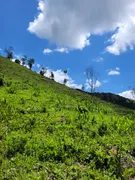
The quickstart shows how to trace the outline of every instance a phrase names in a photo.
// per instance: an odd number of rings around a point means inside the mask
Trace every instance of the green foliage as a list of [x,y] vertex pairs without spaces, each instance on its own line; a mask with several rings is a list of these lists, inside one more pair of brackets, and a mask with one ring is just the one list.
[[31,59],[28,60],[28,65],[31,71],[33,65],[35,61],[32,57]]
[[0,169],[0,180],[29,179],[35,180],[54,179],[62,179],[69,180],[73,179],[78,180],[84,179],[111,180],[120,179],[124,180],[133,179],[135,175],[135,112],[132,110],[120,107],[116,105],[102,101],[95,97],[79,91],[68,88],[53,81],[37,74],[4,58],[0,57],[0,66],[2,85],[0,88]]
[[44,75],[46,72],[45,68],[43,66],[40,71],[40,75],[43,76],[44,76]]
[[4,84],[4,78],[3,74],[0,74],[0,86],[3,86]]
[[15,63],[20,64],[20,60],[16,59],[15,62]]
[[15,84],[11,84],[7,89],[7,92],[11,94],[16,94],[17,90],[17,86]]

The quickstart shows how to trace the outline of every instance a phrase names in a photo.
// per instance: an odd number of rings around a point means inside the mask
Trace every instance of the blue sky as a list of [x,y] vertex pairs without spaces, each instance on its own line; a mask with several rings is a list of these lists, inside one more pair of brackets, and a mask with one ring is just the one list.
[[[80,0],[78,2],[69,0],[70,1],[63,0],[64,4],[59,0],[57,2],[53,0],[48,1],[44,0],[28,0],[30,1],[22,0],[12,0],[8,1],[1,1],[0,10],[0,22],[1,26],[0,31],[0,46],[1,50],[0,53],[3,54],[2,50],[6,47],[10,46],[14,47],[15,54],[21,56],[26,54],[29,58],[33,57],[37,64],[43,65],[44,67],[48,67],[54,71],[68,69],[68,74],[74,81],[73,83],[80,85],[86,83],[86,78],[84,74],[85,69],[90,66],[93,66],[98,74],[98,80],[101,84],[97,91],[105,92],[120,93],[129,90],[129,86],[134,84],[135,80],[135,52],[134,48],[135,42],[135,35],[133,35],[133,30],[135,30],[135,14],[129,14],[130,10],[130,6],[125,10],[127,6],[126,1],[121,1],[108,4],[106,0],[102,0],[102,4],[106,3],[105,6],[108,11],[106,13],[101,4],[99,4],[97,8],[94,0],[85,0],[83,8],[81,5],[82,1]],[[43,53],[44,49],[49,49],[51,53]],[[87,6],[98,11],[88,11]],[[135,7],[132,0],[127,4],[131,4],[133,9]],[[39,70],[36,65],[33,70]],[[119,13],[117,17],[117,8]],[[132,24],[130,18],[132,15]],[[42,15],[41,19],[38,15]],[[126,19],[126,23],[122,22]],[[63,48],[63,52],[59,51]],[[37,9],[39,5],[40,9]],[[65,52],[67,49],[68,53]]]

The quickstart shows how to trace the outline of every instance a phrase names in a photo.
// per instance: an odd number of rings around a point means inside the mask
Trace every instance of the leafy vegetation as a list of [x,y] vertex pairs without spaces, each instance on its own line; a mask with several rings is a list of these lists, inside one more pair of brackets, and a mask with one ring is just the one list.
[[[28,60],[28,65],[31,71],[33,65],[35,61],[32,57],[31,59]],[[23,63],[25,62],[24,60]],[[25,58],[25,57],[24,56],[24,58]]]
[[16,59],[15,62],[15,63],[20,64],[21,63],[20,60]]
[[3,180],[30,180],[60,179],[71,180],[94,179],[98,180],[133,179],[135,175],[135,112],[130,109],[118,106],[114,104],[108,103],[90,95],[79,91],[68,88],[64,86],[27,69],[27,68],[2,57],[0,57],[0,179]]

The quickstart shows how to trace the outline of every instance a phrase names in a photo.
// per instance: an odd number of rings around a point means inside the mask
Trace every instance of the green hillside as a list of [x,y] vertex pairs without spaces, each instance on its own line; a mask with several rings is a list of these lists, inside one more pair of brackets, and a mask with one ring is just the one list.
[[130,109],[118,106],[118,105],[103,101],[86,93],[71,89],[54,81],[37,74],[22,66],[4,58],[0,56],[0,180],[74,180],[89,180],[93,179],[98,180],[106,180],[125,179],[123,180],[133,179],[135,175],[135,111]]

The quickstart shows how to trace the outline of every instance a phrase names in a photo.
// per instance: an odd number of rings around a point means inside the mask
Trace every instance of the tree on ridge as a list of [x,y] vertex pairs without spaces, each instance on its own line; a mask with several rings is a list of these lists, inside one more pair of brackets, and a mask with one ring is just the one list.
[[31,70],[33,65],[35,62],[36,61],[32,58],[31,57],[28,61],[28,65],[30,70]]

